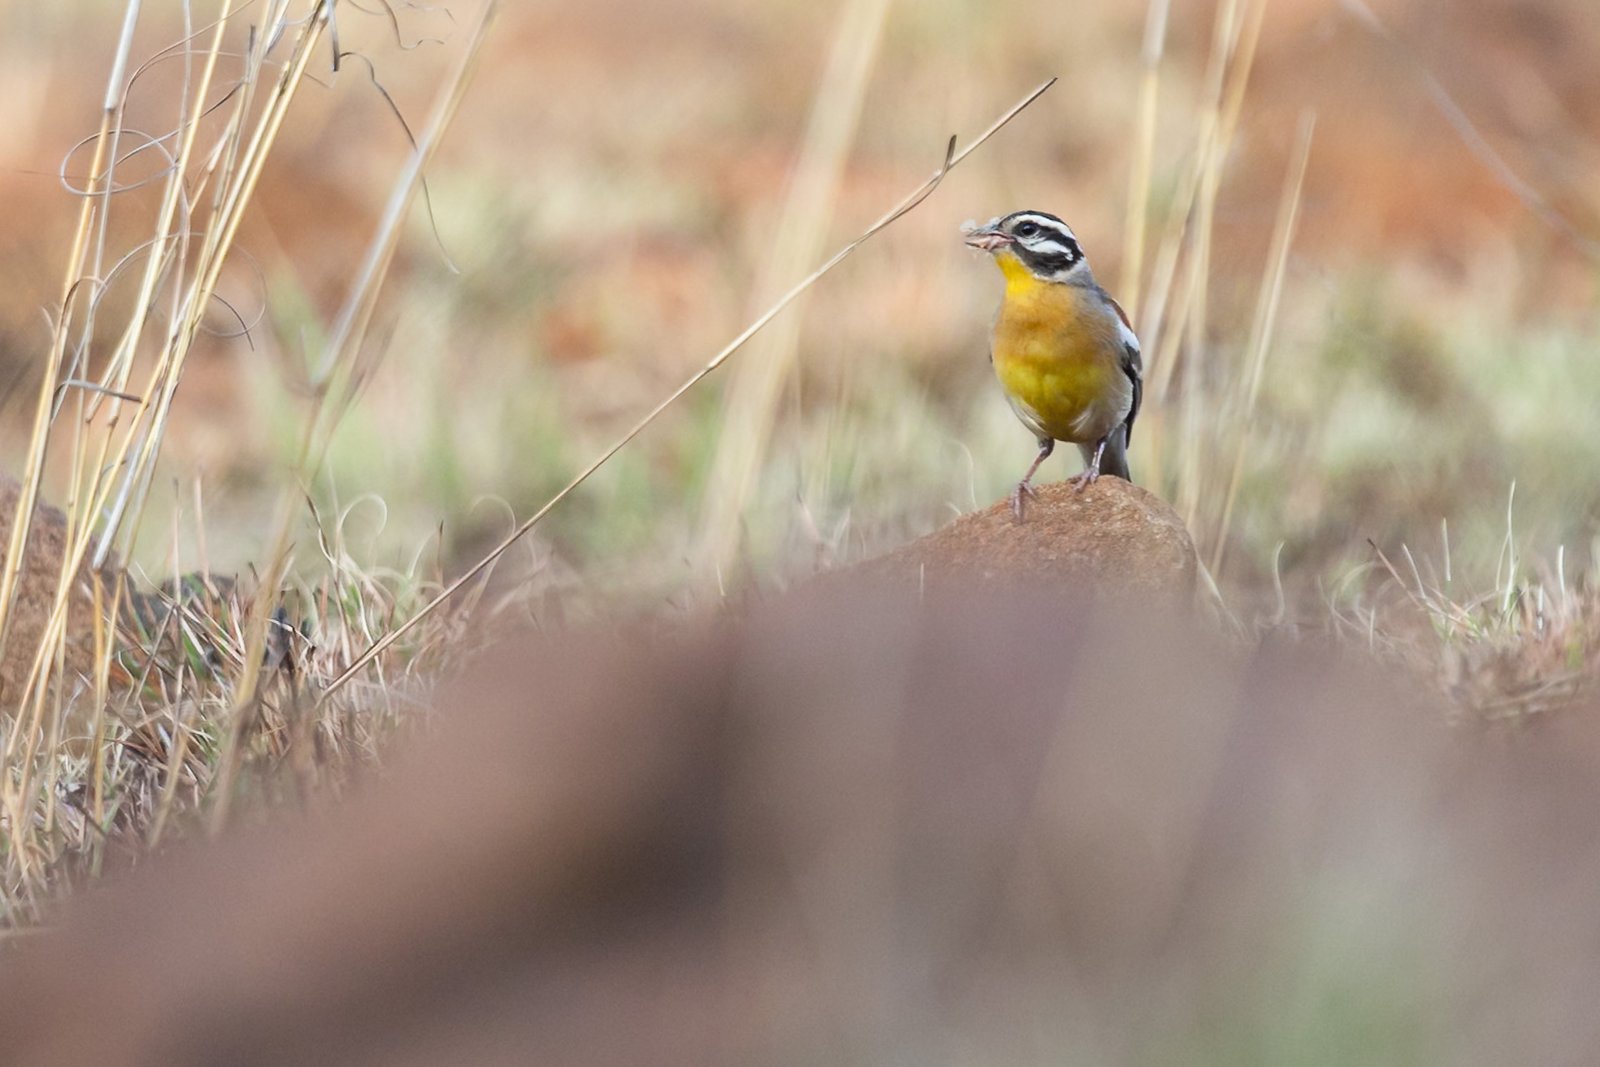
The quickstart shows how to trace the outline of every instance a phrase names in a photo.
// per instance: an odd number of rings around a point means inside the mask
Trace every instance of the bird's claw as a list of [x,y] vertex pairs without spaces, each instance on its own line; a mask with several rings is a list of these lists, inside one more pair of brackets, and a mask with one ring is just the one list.
[[1037,491],[1027,482],[1020,482],[1010,494],[1010,505],[1015,519],[1018,523],[1025,521],[1025,499],[1031,497],[1037,497]]
[[1098,470],[1093,467],[1089,467],[1067,480],[1073,486],[1075,491],[1080,493],[1089,485],[1097,481],[1100,475]]

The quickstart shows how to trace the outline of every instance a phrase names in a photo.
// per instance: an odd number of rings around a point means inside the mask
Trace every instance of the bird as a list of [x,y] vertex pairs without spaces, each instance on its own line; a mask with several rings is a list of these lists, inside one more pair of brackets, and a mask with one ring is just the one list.
[[1142,399],[1142,360],[1140,343],[1125,312],[1096,280],[1073,230],[1059,217],[1042,211],[1022,210],[980,225],[969,221],[961,227],[967,245],[990,254],[1005,277],[1005,291],[992,331],[990,360],[1010,407],[1038,442],[1037,456],[1009,498],[1016,521],[1024,521],[1025,498],[1036,495],[1030,481],[1059,440],[1078,445],[1086,468],[1069,481],[1080,491],[1106,473],[1132,482],[1126,453]]

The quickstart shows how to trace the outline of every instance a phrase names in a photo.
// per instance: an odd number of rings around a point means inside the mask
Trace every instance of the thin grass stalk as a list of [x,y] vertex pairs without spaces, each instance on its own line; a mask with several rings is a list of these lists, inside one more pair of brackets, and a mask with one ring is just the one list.
[[[97,392],[86,406],[80,394],[77,419],[72,419],[74,472],[67,506],[69,543],[85,544],[92,534],[98,483],[107,469],[106,460],[125,395],[116,390],[124,385],[167,261],[166,251],[183,192],[184,178],[198,131],[198,122],[214,73],[232,0],[225,0],[222,15],[215,24],[212,46],[192,98],[188,92],[180,93],[179,146],[172,162],[132,315],[111,356],[102,379],[113,384],[106,432],[100,435],[98,454],[82,436],[107,394]],[[104,826],[104,763],[102,754],[112,641],[104,622],[104,587],[97,572],[93,578],[92,603],[94,635],[94,715],[90,737],[94,744],[90,812],[97,827]],[[70,603],[71,588],[78,578],[75,563],[82,551],[68,551],[68,562],[58,577],[57,599],[63,620]],[[118,114],[126,107],[128,93],[144,67],[139,68],[120,92]],[[65,637],[64,628],[54,641],[59,661]],[[185,45],[191,39],[185,6]],[[111,610],[120,603],[120,583]],[[85,327],[84,345],[88,342],[89,325]],[[54,793],[47,781],[46,797]],[[108,189],[115,178],[108,174]],[[56,691],[60,700],[59,677]]]
[[458,108],[482,50],[498,6],[491,0],[483,9],[456,70],[449,77],[405,167],[397,179],[364,261],[324,349],[322,387],[316,394],[308,417],[293,480],[281,492],[269,545],[268,564],[261,575],[259,591],[250,608],[244,629],[244,656],[227,719],[230,724],[220,757],[210,829],[214,834],[227,825],[234,780],[239,766],[248,712],[259,704],[261,675],[267,630],[290,559],[291,532],[304,490],[320,465],[331,431],[326,411],[346,399],[336,393],[337,371],[356,357],[398,241],[400,228],[417,193],[425,171]]
[[[1189,386],[1180,399],[1179,472],[1174,488],[1174,506],[1193,530],[1201,498],[1200,458],[1204,407],[1201,394],[1204,389],[1209,317],[1209,276],[1216,201],[1220,189],[1222,164],[1227,150],[1222,113],[1237,38],[1239,0],[1224,0],[1218,9],[1214,27],[1212,60],[1206,81],[1206,107],[1202,114],[1202,149],[1197,158],[1199,181],[1194,220],[1189,232],[1188,269],[1191,291],[1182,331],[1184,345],[1174,353],[1187,361]],[[1177,359],[1165,369],[1169,380]]]
[[509,535],[414,614],[384,634],[328,684],[321,699],[326,700],[378,656],[480,574],[536,526],[543,518],[673,405],[720,366],[801,295],[867,241],[913,209],[936,190],[950,170],[987,141],[1058,81],[1052,77],[1027,95],[966,146],[957,152],[955,136],[948,142],[943,163],[937,171],[858,236],[791,289],[714,356],[632,426]]
[[1268,354],[1274,332],[1289,256],[1298,222],[1315,123],[1314,112],[1302,115],[1294,152],[1287,170],[1267,262],[1263,275],[1247,349],[1248,372],[1242,413],[1237,421],[1238,441],[1226,491],[1224,504],[1213,541],[1210,569],[1212,573],[1219,573],[1225,555],[1233,512],[1243,474],[1244,463]]
[[1292,161],[1274,230],[1269,261],[1271,265],[1271,292],[1259,301],[1253,321],[1250,344],[1247,350],[1250,370],[1246,395],[1247,409],[1253,409],[1258,400],[1264,377],[1266,354],[1272,338],[1279,308],[1289,255],[1298,225],[1304,186],[1316,124],[1316,112],[1307,110],[1301,117]]
[[1133,163],[1130,174],[1121,280],[1118,291],[1122,304],[1130,317],[1136,319],[1139,312],[1148,219],[1159,89],[1170,0],[1150,0],[1147,7],[1145,31],[1141,51],[1141,76]]
[[1229,80],[1222,111],[1221,159],[1225,159],[1234,139],[1257,53],[1268,0],[1253,0],[1234,43],[1233,60],[1229,72]]
[[1203,342],[1206,324],[1206,294],[1216,197],[1220,188],[1221,166],[1227,147],[1224,141],[1222,112],[1237,35],[1239,0],[1226,0],[1218,6],[1214,27],[1211,59],[1205,81],[1204,106],[1200,116],[1202,129],[1196,163],[1198,178],[1194,220],[1190,227],[1189,268],[1195,291],[1195,301],[1185,327],[1191,349],[1197,340]]
[[[225,0],[213,30],[213,37],[199,78],[191,93],[181,94],[180,129],[182,133],[172,164],[157,218],[155,234],[130,320],[110,358],[103,379],[114,390],[107,418],[108,429],[95,462],[80,473],[80,478],[108,470],[107,461],[112,438],[110,428],[118,424],[124,402],[122,398],[130,378],[139,340],[145,334],[149,309],[154,303],[160,279],[173,262],[170,255],[174,224],[180,204],[186,203],[185,180],[193,154],[205,101],[210,91],[232,9],[232,0]],[[176,245],[180,256],[174,276],[182,276],[182,254],[187,248],[187,237],[180,236]],[[98,414],[101,397],[96,397],[87,414],[91,419]],[[174,322],[179,321],[176,313],[180,287],[174,285]],[[85,524],[92,523],[96,513],[89,507],[84,516]],[[186,235],[190,228],[185,225],[180,229]],[[191,38],[186,34],[185,48]]]
[[[1203,98],[1207,101],[1198,114],[1199,130],[1194,164],[1184,174],[1181,190],[1170,213],[1151,276],[1149,299],[1139,312],[1140,334],[1149,348],[1147,393],[1151,401],[1147,433],[1151,442],[1148,478],[1156,485],[1166,485],[1169,396],[1197,292],[1203,291],[1191,230],[1200,226],[1200,204],[1215,140],[1229,50],[1227,28],[1231,20],[1232,0],[1218,8]],[[1173,489],[1193,480],[1181,472],[1172,478]],[[1187,452],[1180,452],[1180,463],[1193,463]],[[1188,421],[1185,409],[1179,409],[1179,421]]]
[[[1140,337],[1148,344],[1155,344],[1154,357],[1147,362],[1147,390],[1151,399],[1158,405],[1164,402],[1172,381],[1177,349],[1182,333],[1182,324],[1186,311],[1186,288],[1191,279],[1187,273],[1179,271],[1200,186],[1200,170],[1197,165],[1185,172],[1183,182],[1168,217],[1152,268],[1147,297],[1138,320]],[[1180,298],[1173,300],[1175,290]]]
[[[214,227],[207,232],[206,252],[198,279],[186,296],[184,321],[177,327],[145,391],[140,416],[152,410],[148,401],[153,393],[158,399],[152,416],[141,421],[139,454],[133,464],[125,463],[132,432],[124,438],[111,467],[101,465],[101,470],[124,466],[123,492],[107,521],[94,564],[96,570],[104,565],[110,543],[121,527],[130,488],[141,486],[135,509],[141,512],[165,423],[184,363],[197,334],[204,308],[215,288],[227,252],[238,227],[242,210],[264,163],[265,152],[274,139],[326,21],[329,0],[323,0],[297,40],[295,56],[262,117],[246,158],[249,164],[228,198],[232,213],[221,220],[222,234]],[[87,523],[82,536],[69,540],[51,614],[33,660],[24,690],[33,697],[23,732],[33,739],[41,723],[47,686],[43,668],[53,648],[64,639],[71,588],[89,548]],[[86,507],[86,515],[99,514],[110,487],[107,483]],[[21,771],[23,793],[29,785],[31,761]],[[172,181],[181,182],[181,174],[173,174]],[[137,523],[130,523],[129,540]]]
[[[1205,382],[1197,380],[1178,397],[1179,411],[1177,439],[1178,457],[1173,493],[1173,503],[1188,529],[1195,530],[1198,524],[1198,515],[1203,496],[1202,492],[1205,450],[1205,430],[1210,424],[1213,413],[1211,409],[1212,398],[1207,395]],[[1191,307],[1191,316],[1198,317],[1199,296]],[[1198,364],[1198,359],[1191,359],[1192,364]]]
[[[306,38],[320,33],[324,22],[312,17],[304,25],[288,70],[278,81],[278,90],[257,121],[242,171],[238,170],[237,149],[253,97],[251,91],[266,61],[260,47],[245,71],[221,145],[233,145],[233,152],[213,149],[197,184],[197,193],[217,177],[214,207],[197,259],[196,271],[188,286],[175,288],[171,319],[174,328],[144,388],[138,421],[123,442],[114,464],[104,469],[124,469],[122,487],[111,510],[95,554],[95,567],[103,566],[118,536],[130,539],[143,503],[134,506],[135,521],[126,523],[130,495],[137,494],[148,484],[149,470],[164,424],[167,386],[176,382],[232,242],[233,230],[249,196],[240,196],[241,186],[251,181],[251,153],[259,152],[262,162],[273,138],[262,136],[286,110],[312,53]],[[179,234],[179,253],[187,258],[189,227]],[[139,443],[135,462],[129,466],[125,460],[136,435]],[[220,28],[213,50],[220,53]]]
[[92,578],[92,596],[95,676],[94,681],[94,710],[90,731],[89,816],[97,826],[104,826],[104,742],[109,700],[109,670],[114,654],[114,626],[106,621],[116,619],[119,601],[120,585],[112,595],[110,604],[106,603],[104,577],[97,572]]
[[1517,585],[1517,576],[1521,565],[1514,530],[1514,506],[1516,483],[1513,479],[1508,491],[1505,517],[1506,531],[1501,558],[1504,562],[1497,565],[1497,584],[1499,584],[1500,570],[1503,565],[1504,579],[1499,611],[1500,621],[1504,621],[1509,614],[1515,600]]
[[270,150],[330,18],[333,0],[319,0],[313,13],[297,37],[289,65],[271,95],[242,158],[242,169],[234,181],[228,182],[220,216],[207,231],[197,277],[186,299],[183,321],[144,394],[148,405],[151,395],[158,397],[153,411],[147,406],[140,410],[152,412],[145,422],[137,459],[126,470],[121,494],[107,518],[107,529],[96,555],[96,567],[102,565],[136,484],[146,488],[183,368],[241,222]]
[[[849,0],[839,20],[777,230],[755,288],[757,299],[765,304],[822,252],[850,147],[856,135],[869,77],[877,57],[890,0]],[[767,455],[778,412],[779,397],[797,362],[803,318],[803,302],[770,329],[734,370],[725,400],[718,444],[710,472],[697,554],[701,575],[726,573],[740,552],[747,511]]]
[[[0,578],[0,654],[4,650],[9,631],[23,552],[31,530],[43,468],[55,395],[68,335],[74,300],[80,286],[96,208],[95,186],[98,182],[109,196],[112,174],[100,175],[106,165],[110,131],[118,122],[122,83],[127,67],[139,10],[139,0],[129,0],[108,81],[94,154],[89,168],[89,194],[84,198],[67,265],[59,309],[39,391],[27,454],[21,475],[17,510]],[[13,754],[14,730],[6,745],[6,761]]]
[[[86,275],[79,275],[89,283],[91,295],[84,305],[83,319],[78,329],[79,340],[73,348],[67,377],[75,377],[86,367],[92,345],[101,299],[112,278],[104,269],[109,233],[112,199],[116,192],[115,170],[121,159],[120,148],[129,89],[137,75],[126,76],[126,54],[117,65],[122,70],[114,70],[108,86],[108,104],[114,91],[117,96],[115,118],[109,129],[105,181],[99,193],[88,191],[88,198],[100,201],[93,226],[93,252]],[[125,29],[136,24],[141,3],[137,0],[130,0],[125,16]],[[61,404],[59,392],[52,399],[51,423],[55,423]],[[81,408],[83,398],[81,392],[76,398]],[[69,501],[69,513],[75,498]],[[75,439],[78,430],[74,424]]]
[[1232,147],[1259,42],[1267,0],[1250,0],[1242,20],[1232,4],[1227,5],[1225,19],[1218,19],[1218,48],[1226,57],[1220,91],[1207,115],[1207,150],[1201,156],[1201,181],[1197,204],[1197,218],[1191,236],[1194,289],[1185,331],[1190,355],[1195,396],[1185,398],[1180,448],[1184,461],[1184,473],[1178,480],[1174,494],[1179,510],[1193,529],[1198,521],[1201,501],[1212,496],[1202,483],[1203,427],[1217,400],[1200,395],[1206,388],[1205,363],[1208,351],[1210,257],[1216,206],[1223,166]]
[[[184,676],[188,668],[187,657],[179,655],[178,674],[174,688],[174,700],[170,705],[171,736],[161,793],[158,800],[156,816],[147,837],[147,847],[153,850],[158,846],[176,797],[178,782],[187,756],[188,732],[184,719]],[[175,509],[173,517],[171,564],[172,587],[177,600],[170,613],[179,648],[184,646],[179,611],[184,599],[183,571],[180,555],[180,531],[178,527],[178,515]]]
[[1149,442],[1146,478],[1154,485],[1167,486],[1165,463],[1168,452],[1169,393],[1189,311],[1193,287],[1192,273],[1177,271],[1186,241],[1187,223],[1198,187],[1198,171],[1193,171],[1177,211],[1160,248],[1153,274],[1154,281],[1140,335],[1150,347],[1147,357],[1148,377],[1146,389],[1150,398],[1146,432]]
[[48,801],[56,795],[56,784],[59,778],[62,731],[66,714],[65,685],[65,644],[57,644],[53,661],[53,700],[46,743],[46,764],[44,778],[43,823],[41,837],[47,845],[53,844],[57,805]]

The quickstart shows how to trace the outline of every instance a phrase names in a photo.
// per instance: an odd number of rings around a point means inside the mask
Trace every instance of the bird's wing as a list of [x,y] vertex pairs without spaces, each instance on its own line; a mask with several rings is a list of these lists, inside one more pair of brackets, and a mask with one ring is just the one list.
[[1132,387],[1132,403],[1125,421],[1125,445],[1131,443],[1132,428],[1142,402],[1142,349],[1127,314],[1113,298],[1102,290],[1101,295],[1116,314],[1119,326],[1119,336],[1124,350],[1120,362],[1121,368],[1130,380]]

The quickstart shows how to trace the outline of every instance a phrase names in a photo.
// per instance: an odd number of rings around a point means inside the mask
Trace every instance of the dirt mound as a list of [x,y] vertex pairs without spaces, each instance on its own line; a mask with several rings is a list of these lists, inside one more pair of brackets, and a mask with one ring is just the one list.
[[1066,482],[1039,487],[1037,497],[1029,502],[1025,521],[1017,523],[1006,501],[962,517],[938,531],[844,574],[918,584],[918,588],[941,587],[951,584],[1041,582],[1091,586],[1102,591],[1188,598],[1193,592],[1197,570],[1196,551],[1185,524],[1172,508],[1149,491],[1115,477],[1105,477],[1080,492]]
[[[0,708],[14,708],[21,699],[36,652],[47,628],[67,550],[67,518],[63,510],[39,500],[24,549],[10,631],[0,655]],[[169,580],[154,588],[142,587],[127,576],[114,553],[101,573],[103,605],[118,603],[117,625],[107,632],[119,653],[139,648],[146,657],[169,630],[172,601],[196,598],[207,604],[226,603],[235,597],[233,579],[220,576],[185,575],[180,587]],[[70,594],[67,628],[65,675],[68,695],[93,684],[96,622],[93,570],[86,562],[80,566]],[[20,482],[8,475],[0,475],[0,566],[10,538],[21,495]],[[114,660],[108,678],[114,690],[132,683],[129,664]],[[123,584],[119,599],[117,584]]]
[[[66,514],[53,506],[37,503],[23,556],[9,634],[0,657],[0,705],[13,705],[22,686],[26,683],[32,660],[47,625],[63,562],[66,539]],[[68,679],[92,672],[94,635],[92,587],[83,568],[72,592],[69,610],[66,664]],[[0,475],[0,562],[12,534],[13,522],[19,507],[21,486],[14,478]]]

